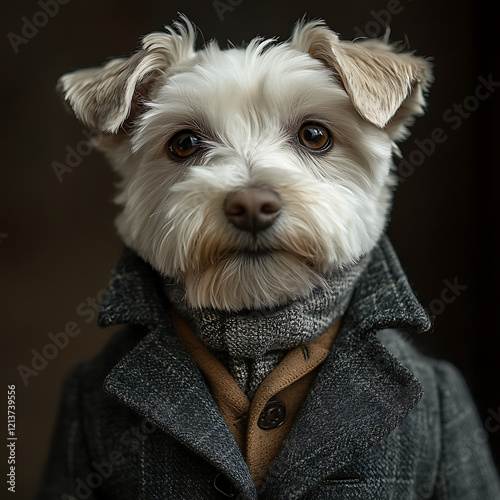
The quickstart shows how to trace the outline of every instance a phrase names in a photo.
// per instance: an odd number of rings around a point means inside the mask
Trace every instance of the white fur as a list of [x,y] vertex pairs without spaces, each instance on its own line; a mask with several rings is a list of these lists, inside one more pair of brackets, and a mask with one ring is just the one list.
[[[323,274],[351,264],[372,249],[383,232],[390,206],[393,180],[391,175],[393,140],[402,137],[404,128],[422,109],[421,91],[411,111],[394,108],[404,120],[384,128],[363,116],[343,82],[333,76],[332,69],[319,57],[311,55],[311,29],[327,30],[315,23],[298,28],[291,42],[282,44],[256,39],[245,49],[220,50],[214,42],[199,52],[192,51],[193,31],[178,24],[170,36],[148,35],[143,61],[156,48],[165,54],[165,66],[148,94],[147,111],[136,120],[133,130],[121,137],[103,136],[102,148],[106,150],[121,179],[116,201],[122,208],[116,224],[124,241],[161,273],[182,282],[190,304],[235,311],[245,308],[273,307],[308,294],[314,286],[323,283]],[[223,206],[228,193],[250,187],[267,187],[279,194],[283,210],[273,226],[254,237],[233,227],[224,215]],[[205,137],[206,153],[182,164],[170,158],[164,146],[175,133],[184,129],[192,129]],[[297,141],[298,130],[305,121],[320,122],[332,132],[334,144],[328,152],[318,154],[307,152]],[[84,104],[85,97],[81,98],[68,87],[64,90],[71,100]],[[85,109],[79,109],[77,115],[85,116]]]

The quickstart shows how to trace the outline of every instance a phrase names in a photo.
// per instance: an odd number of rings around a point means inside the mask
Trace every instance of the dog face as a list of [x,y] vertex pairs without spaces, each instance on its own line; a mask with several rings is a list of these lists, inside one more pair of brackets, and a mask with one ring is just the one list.
[[153,33],[144,38],[142,49],[129,58],[112,60],[103,67],[77,71],[61,78],[60,86],[67,101],[84,124],[100,132],[99,146],[106,152],[121,179],[116,201],[122,208],[116,224],[124,241],[163,275],[174,278],[185,287],[187,299],[195,307],[211,307],[231,311],[274,307],[307,295],[313,287],[324,283],[324,275],[351,264],[372,249],[384,230],[391,200],[393,143],[406,137],[407,127],[424,107],[423,93],[430,83],[430,65],[425,59],[398,52],[382,41],[344,42],[320,22],[298,24],[290,40],[278,45],[272,40],[255,39],[245,49],[220,50],[214,42],[196,53],[194,28],[185,18],[163,33]]

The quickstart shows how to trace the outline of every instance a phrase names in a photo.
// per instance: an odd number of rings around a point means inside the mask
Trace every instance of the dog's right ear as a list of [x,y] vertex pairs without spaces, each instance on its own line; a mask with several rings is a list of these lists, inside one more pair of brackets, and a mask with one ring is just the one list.
[[293,47],[312,56],[320,61],[331,70],[334,77],[341,83],[352,102],[355,109],[365,120],[386,131],[394,141],[401,141],[409,135],[408,127],[414,122],[415,117],[423,114],[425,106],[425,96],[433,79],[431,64],[428,59],[399,51],[397,47],[382,40],[368,39],[355,42],[343,41],[321,21],[302,22],[296,25],[291,41]]
[[113,59],[101,67],[78,70],[61,77],[57,87],[80,121],[89,128],[104,133],[117,133],[121,127],[130,123],[143,112],[154,89],[163,81],[170,67],[193,57],[196,34],[194,26],[182,15],[181,20],[174,23],[172,27],[167,28],[167,33],[152,33],[143,38],[141,50],[129,57]]

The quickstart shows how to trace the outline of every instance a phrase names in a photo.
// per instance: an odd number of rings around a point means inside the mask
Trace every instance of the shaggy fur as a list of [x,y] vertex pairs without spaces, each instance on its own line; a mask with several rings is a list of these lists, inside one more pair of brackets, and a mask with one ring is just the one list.
[[[280,44],[272,40],[255,39],[245,48],[220,49],[215,42],[195,52],[195,28],[184,18],[165,33],[153,33],[144,38],[141,50],[129,58],[114,59],[103,67],[78,71],[61,77],[60,88],[78,118],[88,126],[101,132],[100,145],[121,177],[116,201],[122,208],[116,224],[124,241],[163,275],[174,278],[184,286],[190,305],[234,311],[274,307],[308,295],[314,286],[324,283],[324,274],[354,263],[374,247],[385,227],[394,182],[391,173],[395,142],[404,139],[415,116],[423,113],[424,93],[431,81],[430,62],[375,39],[353,43],[342,41],[321,22],[298,23],[290,40]],[[281,214],[271,227],[254,235],[237,229],[226,219],[223,208],[227,194],[250,187],[268,187],[279,195],[282,205]],[[183,162],[170,157],[165,146],[173,135],[185,129],[195,131],[204,143],[201,152]],[[296,138],[303,123],[318,122],[330,131],[334,145],[326,152],[309,152]]]

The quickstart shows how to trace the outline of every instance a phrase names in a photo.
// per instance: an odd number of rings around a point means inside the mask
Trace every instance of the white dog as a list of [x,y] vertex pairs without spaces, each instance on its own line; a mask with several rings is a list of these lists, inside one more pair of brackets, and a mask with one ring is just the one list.
[[[144,38],[141,50],[130,58],[112,60],[102,68],[81,70],[64,76],[60,84],[66,99],[84,124],[105,134],[101,143],[122,180],[116,201],[123,209],[116,222],[122,239],[160,272],[183,282],[190,304],[236,311],[245,308],[271,307],[308,294],[314,286],[322,282],[322,273],[353,263],[373,248],[384,230],[391,199],[394,143],[407,136],[407,127],[422,111],[425,91],[432,80],[429,61],[401,52],[381,41],[343,42],[320,22],[297,25],[291,40],[283,45],[257,38],[245,49],[222,50],[213,42],[197,53],[193,49],[195,33],[190,23],[177,23],[166,33],[153,33]],[[264,212],[267,222],[244,231],[231,214],[236,208],[228,205],[228,196],[250,190],[259,195],[262,206],[251,209]]]

